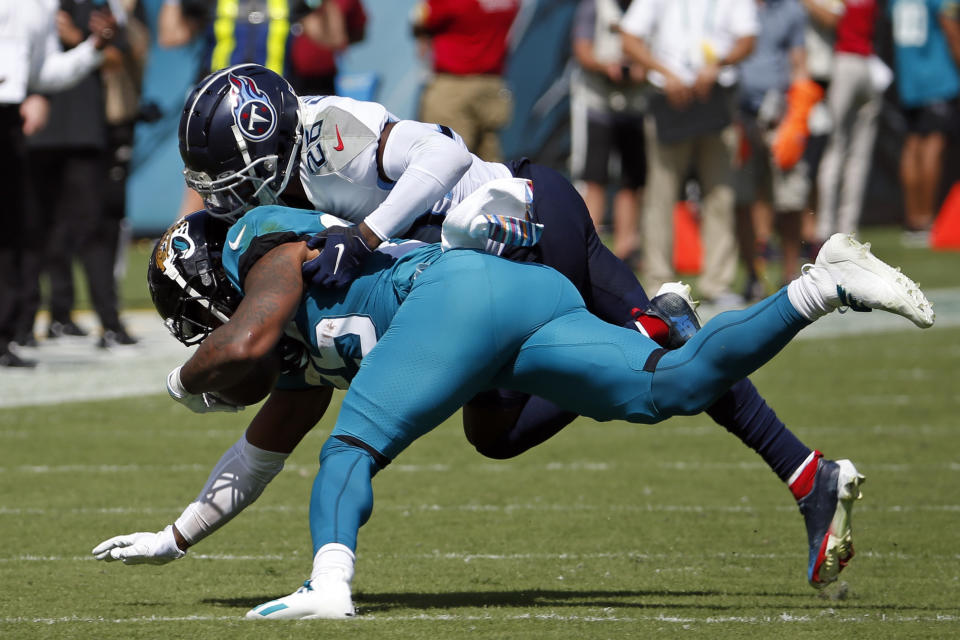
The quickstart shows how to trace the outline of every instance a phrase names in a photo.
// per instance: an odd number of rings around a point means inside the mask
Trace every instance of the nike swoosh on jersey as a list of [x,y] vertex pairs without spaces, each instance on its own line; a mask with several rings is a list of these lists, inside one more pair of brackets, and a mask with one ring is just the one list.
[[334,246],[338,252],[333,271],[334,276],[337,273],[339,266],[344,250],[344,243],[339,243]]
[[344,148],[344,144],[340,135],[338,125],[335,125],[335,131],[337,138],[338,144],[332,148],[336,151],[342,151]]
[[241,229],[235,240],[228,242],[228,245],[231,250],[237,250],[240,246],[241,240],[244,234],[246,229],[246,224]]

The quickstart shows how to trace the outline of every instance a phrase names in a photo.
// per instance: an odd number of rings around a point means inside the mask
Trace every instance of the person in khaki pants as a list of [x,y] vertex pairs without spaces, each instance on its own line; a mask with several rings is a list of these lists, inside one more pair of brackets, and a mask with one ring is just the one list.
[[700,211],[702,245],[704,249],[702,272],[697,284],[700,294],[708,301],[720,304],[737,304],[740,300],[732,300],[731,286],[736,273],[738,253],[735,235],[735,192],[733,187],[732,164],[738,141],[736,129],[730,125],[715,133],[706,134],[673,143],[665,143],[657,139],[657,127],[654,118],[648,117],[645,122],[648,165],[648,177],[642,228],[644,239],[644,284],[657,287],[676,278],[673,267],[673,212],[689,168],[694,167],[703,195]]
[[691,166],[696,170],[704,195],[701,213],[705,263],[698,286],[701,297],[722,306],[735,306],[743,301],[730,290],[736,272],[737,251],[734,230],[734,193],[732,185],[732,167],[737,135],[732,125],[734,86],[738,78],[735,66],[752,52],[758,25],[754,0],[722,0],[680,3],[663,0],[648,0],[632,3],[620,23],[624,51],[630,58],[649,69],[648,78],[656,90],[651,97],[646,126],[648,177],[644,209],[644,286],[655,289],[663,283],[676,279],[673,270],[673,212],[683,180]]
[[509,0],[493,3],[474,0],[452,3],[435,0],[425,0],[415,8],[413,22],[414,36],[425,40],[427,50],[432,57],[433,74],[421,97],[419,120],[447,126],[459,133],[470,150],[487,161],[501,161],[499,131],[509,123],[513,106],[512,97],[502,77],[507,51],[507,35],[519,8],[519,0]]

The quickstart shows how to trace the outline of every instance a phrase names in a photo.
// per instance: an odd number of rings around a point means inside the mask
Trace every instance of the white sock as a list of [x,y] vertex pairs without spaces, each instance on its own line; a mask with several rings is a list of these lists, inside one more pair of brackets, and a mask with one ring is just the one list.
[[837,307],[825,297],[823,286],[831,286],[822,279],[830,277],[824,269],[814,266],[789,283],[787,288],[788,298],[793,307],[806,319],[814,321],[832,311]]
[[329,543],[322,546],[317,552],[314,558],[311,580],[323,579],[341,573],[346,582],[350,583],[354,574],[355,555],[349,547],[338,543]]

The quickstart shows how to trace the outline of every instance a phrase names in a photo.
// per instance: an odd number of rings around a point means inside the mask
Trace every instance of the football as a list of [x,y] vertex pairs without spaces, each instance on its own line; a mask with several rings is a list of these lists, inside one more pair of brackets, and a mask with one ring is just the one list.
[[216,391],[215,395],[230,403],[240,406],[248,406],[259,403],[270,393],[277,379],[280,369],[280,358],[272,353],[257,362],[255,368],[241,381],[227,388]]

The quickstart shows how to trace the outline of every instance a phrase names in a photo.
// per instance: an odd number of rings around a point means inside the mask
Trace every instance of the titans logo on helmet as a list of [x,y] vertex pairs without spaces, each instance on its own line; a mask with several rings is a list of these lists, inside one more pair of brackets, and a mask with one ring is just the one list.
[[231,86],[231,98],[235,123],[243,136],[253,141],[262,141],[274,133],[277,123],[277,114],[267,95],[257,87],[253,79],[245,76],[237,76],[231,73],[229,79]]

